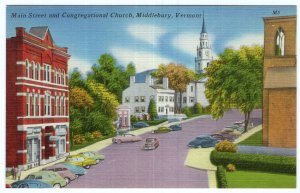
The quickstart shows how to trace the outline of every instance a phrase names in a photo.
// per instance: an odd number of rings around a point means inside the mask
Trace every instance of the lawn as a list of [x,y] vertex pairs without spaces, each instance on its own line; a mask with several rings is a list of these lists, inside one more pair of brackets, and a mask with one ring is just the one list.
[[251,171],[236,171],[234,172],[226,172],[226,175],[229,189],[230,188],[296,188],[296,176],[294,175],[286,174],[270,173]]
[[243,141],[242,140],[239,144],[238,142],[238,145],[255,146],[263,146],[262,139],[262,130],[259,131],[255,133],[251,136]]

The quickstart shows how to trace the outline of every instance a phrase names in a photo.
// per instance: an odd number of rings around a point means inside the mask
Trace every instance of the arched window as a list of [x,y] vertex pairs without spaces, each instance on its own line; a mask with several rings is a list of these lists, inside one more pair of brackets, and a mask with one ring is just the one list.
[[54,69],[54,83],[58,82],[57,81],[57,72],[55,68]]
[[40,80],[40,65],[41,64],[37,63],[36,68],[36,80]]
[[25,75],[28,79],[29,77],[29,64],[27,59],[25,62]]
[[44,115],[46,116],[48,116],[46,115],[51,116],[51,94],[48,92],[46,92],[44,98]]
[[65,74],[64,70],[62,70],[61,83],[63,86],[65,83]]
[[57,73],[58,79],[57,84],[60,84],[61,76],[61,72],[62,71],[58,70],[58,75]]
[[31,63],[31,78],[34,79],[35,77],[35,65],[33,61]]
[[276,40],[275,38],[276,43],[275,46],[276,44],[275,51],[275,55],[278,56],[284,56],[284,48],[285,36],[283,31],[282,28],[279,28],[277,31],[276,36]]

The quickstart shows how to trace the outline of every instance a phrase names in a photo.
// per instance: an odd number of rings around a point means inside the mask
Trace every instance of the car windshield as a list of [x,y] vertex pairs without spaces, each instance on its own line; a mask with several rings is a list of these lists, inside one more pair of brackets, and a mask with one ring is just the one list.
[[146,141],[146,143],[150,143],[155,141],[155,139],[153,138],[147,138]]
[[35,179],[35,175],[29,175],[24,179]]
[[43,179],[42,176],[36,176],[35,180],[36,179]]

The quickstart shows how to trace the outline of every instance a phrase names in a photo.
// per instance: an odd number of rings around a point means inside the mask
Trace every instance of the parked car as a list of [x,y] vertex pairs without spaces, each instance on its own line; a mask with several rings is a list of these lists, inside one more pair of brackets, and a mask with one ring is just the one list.
[[182,130],[182,127],[179,125],[172,125],[168,127],[173,131],[177,131]]
[[67,168],[74,174],[79,176],[84,175],[87,173],[86,169],[82,168],[84,167],[74,165],[66,162],[61,162],[57,164],[54,165],[61,165]]
[[213,147],[218,143],[221,141],[221,140],[213,138],[213,137],[206,135],[204,136],[199,136],[197,137],[193,140],[188,143],[188,147],[197,148],[204,148]]
[[236,136],[229,133],[214,133],[216,134],[212,134],[209,136],[213,137],[213,138],[221,141],[226,140],[233,142],[237,137]]
[[17,181],[11,184],[11,188],[53,188],[53,186],[48,183],[45,183],[45,182],[33,179],[34,180],[23,180]]
[[148,124],[144,122],[137,122],[132,125],[134,129],[140,128],[149,127],[149,124]]
[[157,129],[152,131],[152,133],[167,133],[173,130],[169,129],[171,128],[165,127],[160,127]]
[[97,165],[100,161],[105,159],[105,156],[96,152],[88,151],[89,152],[83,152],[78,154],[81,155],[82,155],[89,158],[96,160]]
[[155,149],[159,146],[159,142],[157,138],[146,138],[145,145],[144,143],[143,149],[146,150],[151,150]]
[[65,160],[65,162],[78,166],[85,167],[83,168],[88,169],[92,166],[90,165],[94,165],[96,164],[96,160],[86,157],[82,155],[74,155],[72,156],[68,156]]
[[237,133],[235,134],[240,134],[244,133],[245,130],[244,127],[241,127],[237,125],[229,125],[231,126],[227,126],[221,131],[229,131]]
[[174,122],[178,122],[182,120],[178,118],[170,118],[172,119],[168,119],[169,124],[170,123]]
[[55,188],[59,188],[63,187],[67,185],[67,183],[64,178],[61,177],[58,173],[51,171],[40,171],[38,172],[34,172],[30,174],[26,177],[24,178],[27,180],[38,180],[49,184],[53,187]]
[[112,138],[112,142],[114,143],[121,144],[119,143],[130,142],[135,142],[140,141],[143,139],[139,136],[137,136],[133,134],[122,134],[124,135],[119,135],[115,137]]
[[11,185],[12,184],[7,184],[6,183],[5,188],[12,188]]
[[60,176],[64,178],[67,183],[67,184],[71,183],[69,182],[75,180],[78,176],[74,174],[64,166],[62,165],[51,165],[53,166],[49,166],[42,169],[44,171],[50,171],[57,172]]

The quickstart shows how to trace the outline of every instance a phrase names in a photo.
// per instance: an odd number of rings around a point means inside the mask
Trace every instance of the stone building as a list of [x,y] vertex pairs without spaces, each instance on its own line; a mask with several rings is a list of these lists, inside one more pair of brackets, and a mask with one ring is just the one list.
[[296,16],[282,16],[278,17],[267,17],[263,18],[264,22],[264,70],[263,78],[264,76],[263,85],[263,141],[264,145],[275,147],[292,148],[296,148]]

